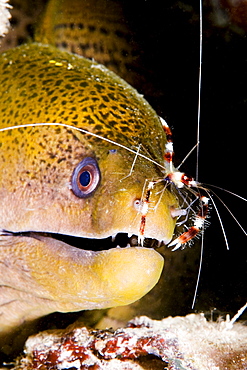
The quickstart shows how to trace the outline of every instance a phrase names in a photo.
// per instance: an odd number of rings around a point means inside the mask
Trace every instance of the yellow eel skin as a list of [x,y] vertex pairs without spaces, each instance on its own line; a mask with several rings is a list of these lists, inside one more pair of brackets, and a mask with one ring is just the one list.
[[[164,148],[166,140],[159,118],[147,102],[127,83],[101,65],[78,56],[36,43],[31,43],[8,51],[0,56],[0,128],[19,126],[13,129],[0,131],[0,225],[1,229],[0,242],[0,338],[21,324],[55,311],[66,312],[109,307],[128,304],[142,297],[158,282],[163,266],[163,257],[151,248],[137,247],[115,248],[97,251],[83,250],[85,238],[102,240],[119,232],[138,235],[141,219],[139,203],[147,180],[164,178],[166,172],[162,169]],[[179,207],[177,198],[161,182],[152,189],[144,236],[168,243],[173,234],[176,220],[171,215],[171,208]],[[83,198],[74,191],[78,184],[72,180],[81,163],[89,158],[95,163],[89,169],[95,176],[96,186]],[[151,158],[156,164],[125,149],[74,128],[80,128],[102,136]],[[57,234],[81,237],[80,248],[73,247],[55,238]],[[51,126],[27,127],[22,125],[48,122],[66,124],[72,127]]]

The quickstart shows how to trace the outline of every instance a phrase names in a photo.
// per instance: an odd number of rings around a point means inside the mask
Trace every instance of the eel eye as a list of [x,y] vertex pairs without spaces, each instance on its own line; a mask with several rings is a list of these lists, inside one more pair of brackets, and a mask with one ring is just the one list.
[[91,195],[96,189],[99,184],[100,180],[100,172],[99,168],[95,159],[90,157],[86,157],[78,164],[74,171],[72,175],[72,179],[71,183],[73,192],[77,197],[81,198],[85,198]]

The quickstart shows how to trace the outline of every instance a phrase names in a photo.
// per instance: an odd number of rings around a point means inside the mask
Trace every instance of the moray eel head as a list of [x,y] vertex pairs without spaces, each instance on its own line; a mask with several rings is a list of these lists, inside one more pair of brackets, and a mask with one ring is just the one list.
[[[1,198],[0,221],[1,230],[0,245],[0,282],[1,294],[0,321],[2,334],[25,321],[56,311],[66,312],[128,304],[142,297],[158,282],[163,266],[163,257],[153,249],[147,247],[161,242],[168,243],[172,236],[176,220],[171,216],[171,209],[178,207],[176,196],[160,182],[151,192],[144,234],[144,246],[138,246],[137,239],[141,222],[140,205],[146,191],[147,181],[164,178],[163,155],[166,140],[159,118],[145,100],[125,82],[102,66],[80,57],[38,44],[30,44],[9,51],[1,56],[0,67],[0,121],[2,130],[0,134],[1,153],[0,192]],[[34,125],[50,122],[54,125]]]

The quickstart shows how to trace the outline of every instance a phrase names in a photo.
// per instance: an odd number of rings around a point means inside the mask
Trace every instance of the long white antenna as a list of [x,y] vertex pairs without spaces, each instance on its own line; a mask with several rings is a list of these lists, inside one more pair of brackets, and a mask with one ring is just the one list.
[[[201,86],[202,64],[202,0],[199,1],[200,6],[199,15],[200,39],[199,44],[199,71],[198,92],[198,106],[197,127],[197,143],[196,145],[197,149],[196,170],[196,176],[195,178],[198,183],[199,173],[199,154],[200,132],[200,125],[201,103]],[[202,239],[200,258],[199,267],[194,295],[192,305],[192,309],[194,308],[196,300],[201,273],[202,265],[202,261],[204,249],[204,229],[202,229]]]
[[201,247],[200,258],[199,264],[199,268],[197,278],[196,285],[193,298],[192,307],[190,308],[194,309],[195,304],[198,290],[199,283],[201,275],[202,266],[202,262],[204,249],[204,229],[202,229]]
[[196,181],[198,181],[199,173],[199,152],[200,132],[200,124],[201,104],[201,85],[202,65],[202,0],[200,0],[199,22],[200,24],[200,39],[199,48],[200,46],[199,55],[199,74],[198,93],[198,109],[197,128],[197,153],[196,172],[196,178],[195,176]]
[[139,156],[153,163],[159,167],[165,170],[167,169],[164,166],[145,155],[144,155],[139,152],[140,148],[140,144],[138,147],[138,151],[134,150],[112,140],[102,136],[79,127],[57,122],[45,122],[41,123],[33,123],[18,125],[1,128],[0,127],[0,132],[2,132],[10,130],[18,129],[30,127],[49,126],[59,126],[67,128],[81,132],[92,136],[115,145],[128,151],[134,154],[135,154],[136,157]]

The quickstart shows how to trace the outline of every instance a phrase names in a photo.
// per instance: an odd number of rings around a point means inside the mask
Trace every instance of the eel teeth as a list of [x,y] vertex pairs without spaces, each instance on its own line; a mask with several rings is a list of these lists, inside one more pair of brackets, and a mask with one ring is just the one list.
[[112,242],[114,242],[116,238],[116,235],[118,234],[115,234],[111,236],[112,240]]

